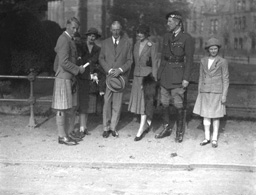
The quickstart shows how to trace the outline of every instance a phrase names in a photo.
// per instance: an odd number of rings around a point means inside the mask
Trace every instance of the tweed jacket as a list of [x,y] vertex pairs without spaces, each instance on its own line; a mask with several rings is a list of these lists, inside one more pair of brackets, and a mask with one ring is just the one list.
[[[157,53],[155,43],[148,41],[148,43],[146,44],[141,52],[140,56],[139,53],[140,42],[137,42],[134,46],[134,50],[133,54],[135,63],[134,74],[134,76],[142,76],[144,77],[152,73],[153,77],[156,78],[157,78],[157,57]],[[151,67],[146,64],[150,63],[151,65]],[[148,61],[151,60],[151,62]]]
[[129,74],[132,62],[133,62],[132,55],[132,46],[128,39],[127,38],[121,37],[119,43],[115,49],[113,42],[112,37],[110,37],[103,41],[102,44],[100,53],[99,58],[99,63],[103,68],[107,75],[109,71],[109,70],[113,68],[120,68],[123,70],[122,77],[123,75],[126,81],[127,81]]
[[77,51],[75,43],[71,39],[65,32],[63,32],[58,39],[57,42],[55,49],[56,54],[57,53],[55,58],[54,65],[55,76],[58,78],[68,79],[72,79],[73,77],[79,73],[79,66],[76,65],[77,59]]
[[87,43],[83,43],[81,47],[80,46],[81,50],[79,53],[81,54],[81,58],[78,63],[80,65],[82,65],[88,62],[90,62],[90,65],[86,67],[85,72],[83,74],[79,75],[79,79],[85,79],[90,80],[90,74],[94,72],[98,63],[98,60],[100,51],[100,47],[95,44],[93,45],[91,53],[90,53],[88,48]]
[[177,36],[175,37],[172,36],[172,33],[167,33],[164,35],[163,46],[161,56],[161,61],[160,66],[158,72],[158,79],[160,80],[160,84],[167,89],[175,88],[180,87],[183,80],[190,81],[190,74],[191,68],[193,64],[194,45],[194,40],[189,33],[179,32]]
[[208,67],[208,61],[209,57],[205,57],[201,59],[200,66],[199,84],[198,86],[199,92],[209,92],[213,93],[222,94],[225,98],[227,95],[229,84],[229,77],[228,64],[227,60],[226,60],[219,56],[217,56],[214,61],[209,70]]

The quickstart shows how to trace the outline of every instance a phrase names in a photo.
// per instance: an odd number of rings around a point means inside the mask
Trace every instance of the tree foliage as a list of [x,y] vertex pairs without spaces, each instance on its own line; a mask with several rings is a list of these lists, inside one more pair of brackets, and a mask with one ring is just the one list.
[[134,31],[139,24],[145,23],[151,27],[151,32],[154,34],[163,34],[167,28],[165,28],[166,22],[165,15],[170,12],[176,10],[180,11],[185,18],[187,16],[189,11],[188,8],[188,4],[186,0],[178,0],[174,1],[166,0],[115,0],[113,6],[110,11],[110,16],[111,20],[118,20],[122,22],[125,30],[131,36],[134,32]]

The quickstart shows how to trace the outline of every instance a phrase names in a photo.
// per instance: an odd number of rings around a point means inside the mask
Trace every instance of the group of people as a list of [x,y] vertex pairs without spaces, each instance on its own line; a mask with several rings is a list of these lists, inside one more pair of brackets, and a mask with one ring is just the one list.
[[[90,28],[86,34],[86,43],[79,45],[75,44],[74,38],[80,25],[78,20],[74,17],[67,21],[66,31],[60,36],[55,47],[56,55],[54,66],[56,74],[52,104],[52,108],[56,110],[56,120],[58,131],[58,144],[75,145],[89,134],[87,127],[87,122],[91,99],[89,91],[93,83],[99,85],[99,94],[104,95],[103,116],[103,138],[107,138],[111,135],[115,137],[119,136],[117,126],[120,116],[124,89],[128,82],[131,67],[133,62],[135,63],[132,87],[128,108],[130,112],[140,115],[140,126],[133,141],[140,141],[152,127],[152,121],[157,93],[160,92],[160,100],[163,110],[162,116],[163,122],[163,127],[160,133],[155,135],[155,138],[160,139],[171,135],[172,129],[170,122],[170,105],[174,105],[176,112],[176,133],[175,142],[182,143],[184,134],[184,99],[189,83],[194,52],[194,41],[190,34],[184,32],[182,15],[177,10],[166,15],[168,31],[163,38],[163,45],[160,59],[158,59],[156,44],[150,40],[150,27],[144,24],[139,25],[136,31],[136,42],[134,46],[130,40],[123,36],[121,23],[115,20],[111,25],[112,36],[102,41],[101,48],[93,42],[100,36],[96,28]],[[198,89],[198,95],[193,112],[203,117],[205,136],[204,140],[200,143],[201,147],[210,143],[214,148],[218,146],[218,133],[220,121],[219,119],[225,115],[225,105],[229,83],[228,62],[218,55],[221,45],[219,40],[211,37],[206,43],[205,48],[209,55],[201,59]],[[80,128],[75,131],[74,124],[77,110],[79,114]],[[213,134],[211,139],[210,133],[211,119],[213,123]]]

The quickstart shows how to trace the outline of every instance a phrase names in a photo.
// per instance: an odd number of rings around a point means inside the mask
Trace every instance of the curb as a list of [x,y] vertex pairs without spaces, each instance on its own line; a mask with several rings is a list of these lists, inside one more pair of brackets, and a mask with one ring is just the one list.
[[256,165],[233,164],[169,164],[147,163],[120,163],[98,162],[94,162],[90,163],[90,162],[67,161],[41,161],[33,160],[35,161],[6,160],[0,160],[0,164],[7,166],[28,165],[39,165],[37,164],[44,165],[60,167],[79,167],[97,169],[156,169],[173,170],[177,170],[192,171],[195,169],[222,169],[226,171],[251,172],[256,172]]

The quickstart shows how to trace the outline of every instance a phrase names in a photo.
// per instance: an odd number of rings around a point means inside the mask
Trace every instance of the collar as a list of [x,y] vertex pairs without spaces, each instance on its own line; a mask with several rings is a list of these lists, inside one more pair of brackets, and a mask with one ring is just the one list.
[[[120,35],[117,39],[117,44],[119,44],[120,39]],[[112,39],[113,43],[115,43],[115,39],[112,35]]]
[[66,31],[65,32],[72,40],[72,36]]
[[180,27],[174,32],[173,33],[175,37],[179,34],[180,31],[181,33],[181,27]]

